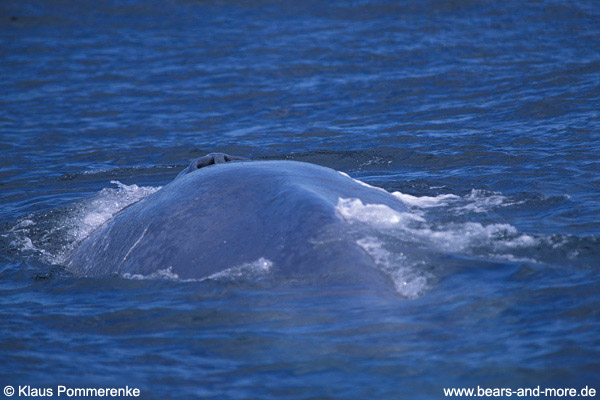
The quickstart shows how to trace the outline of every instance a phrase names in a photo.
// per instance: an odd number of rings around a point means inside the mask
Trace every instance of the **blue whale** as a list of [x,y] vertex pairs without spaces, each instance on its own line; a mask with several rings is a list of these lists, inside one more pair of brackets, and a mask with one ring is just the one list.
[[222,154],[210,154],[194,161],[174,180],[155,193],[122,210],[83,240],[66,262],[67,268],[78,276],[122,275],[127,274],[147,276],[167,269],[181,279],[205,279],[232,268],[261,260],[268,260],[271,273],[278,277],[310,279],[320,283],[348,284],[381,291],[393,290],[394,282],[357,243],[355,238],[347,234],[349,225],[335,208],[341,199],[358,199],[364,204],[381,204],[399,212],[406,212],[404,204],[385,190],[369,186],[333,169],[297,161],[251,161]]

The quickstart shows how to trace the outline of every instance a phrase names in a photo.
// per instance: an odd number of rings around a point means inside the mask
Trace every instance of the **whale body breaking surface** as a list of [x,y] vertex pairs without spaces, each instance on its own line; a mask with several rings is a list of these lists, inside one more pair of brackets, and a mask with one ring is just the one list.
[[333,169],[296,161],[248,161],[220,154],[212,154],[196,160],[173,181],[158,191],[125,208],[94,231],[81,242],[65,263],[69,270],[80,276],[129,275],[151,276],[166,271],[182,279],[201,279],[217,276],[230,269],[257,262],[271,273],[286,278],[312,279],[319,283],[348,284],[382,293],[394,291],[394,281],[349,233],[349,225],[339,207],[341,203],[351,201],[388,208],[398,213],[406,212],[405,204],[384,190],[367,185]]

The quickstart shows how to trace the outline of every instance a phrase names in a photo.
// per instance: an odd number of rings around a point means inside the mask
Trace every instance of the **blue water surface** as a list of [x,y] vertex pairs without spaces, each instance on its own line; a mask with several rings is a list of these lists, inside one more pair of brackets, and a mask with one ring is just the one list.
[[[600,387],[600,4],[596,1],[327,1],[108,0],[95,2],[26,0],[0,2],[0,385],[140,387],[143,399],[190,398],[227,399],[422,399],[443,398],[443,387]],[[425,283],[415,292],[400,293],[396,300],[354,296],[340,288],[323,289],[284,281],[273,285],[256,279],[184,282],[175,279],[85,278],[72,276],[59,263],[90,230],[122,208],[171,181],[190,160],[213,150],[256,159],[289,159],[325,165],[392,192],[400,192],[428,222],[429,232],[419,231],[423,258],[410,266],[410,275]],[[400,248],[404,243],[394,235],[387,241]]]

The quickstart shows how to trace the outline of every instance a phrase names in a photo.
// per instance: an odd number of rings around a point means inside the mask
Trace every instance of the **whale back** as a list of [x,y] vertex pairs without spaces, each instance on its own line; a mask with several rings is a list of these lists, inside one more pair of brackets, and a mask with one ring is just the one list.
[[351,238],[344,235],[346,224],[335,208],[340,198],[358,198],[367,203],[383,204],[402,212],[404,206],[387,192],[360,183],[332,169],[295,161],[253,161],[212,165],[180,176],[157,192],[124,209],[83,241],[67,261],[67,267],[76,274],[90,276],[126,273],[144,275],[167,269],[182,279],[202,279],[231,268],[264,259],[272,263],[274,272],[283,276],[303,276],[312,275],[336,282],[371,282],[378,285],[390,285],[390,279],[375,267],[373,261]]

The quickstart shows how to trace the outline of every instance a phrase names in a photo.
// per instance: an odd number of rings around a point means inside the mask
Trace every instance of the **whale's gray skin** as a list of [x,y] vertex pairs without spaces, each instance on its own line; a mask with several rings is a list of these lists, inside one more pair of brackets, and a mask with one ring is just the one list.
[[345,234],[349,226],[335,209],[340,198],[357,198],[366,204],[384,204],[398,211],[407,211],[402,203],[385,191],[362,184],[332,169],[297,161],[242,161],[228,162],[224,157],[212,154],[195,161],[173,181],[155,193],[124,209],[86,238],[68,259],[66,265],[74,274],[85,276],[98,276],[124,273],[147,275],[169,268],[182,279],[202,279],[219,272],[264,258],[272,262],[271,273],[284,277],[298,277],[336,284],[351,284],[383,291],[395,290],[391,278],[375,266],[374,260],[357,245],[355,240]]

